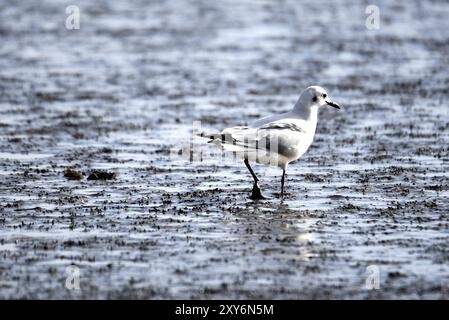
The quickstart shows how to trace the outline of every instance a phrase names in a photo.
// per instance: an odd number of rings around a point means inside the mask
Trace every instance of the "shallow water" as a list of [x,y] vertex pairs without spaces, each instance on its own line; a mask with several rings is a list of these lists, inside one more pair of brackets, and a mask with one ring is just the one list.
[[[197,1],[154,1],[100,2],[78,1],[81,12],[81,30],[65,30],[65,2],[3,1],[0,5],[0,298],[448,298],[449,272],[449,109],[448,102],[449,6],[445,1],[394,3],[380,1],[381,29],[365,29],[365,4],[348,1],[324,1],[304,3],[293,1]],[[200,138],[190,139],[194,121],[201,121],[201,129],[210,130],[250,123],[259,117],[289,110],[304,87],[319,83],[344,107],[342,111],[322,110],[313,146],[300,161],[289,166],[286,199],[278,199],[281,171],[256,165],[267,200],[256,203],[248,199],[252,182],[242,162],[226,159]],[[81,292],[66,289],[66,266],[79,266]],[[192,161],[172,155],[191,143],[204,154],[204,161]],[[380,290],[366,290],[367,268],[374,265],[380,269]],[[116,180],[98,181],[85,179],[94,168],[117,172]],[[63,174],[67,166],[85,173],[81,181],[66,179]]]

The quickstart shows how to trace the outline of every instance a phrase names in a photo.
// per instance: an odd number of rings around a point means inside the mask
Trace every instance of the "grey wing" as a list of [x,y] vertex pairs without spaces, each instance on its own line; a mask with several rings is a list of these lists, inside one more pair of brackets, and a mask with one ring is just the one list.
[[256,153],[260,156],[261,155],[269,156],[269,154],[277,154],[289,158],[294,156],[297,152],[297,148],[305,131],[293,124],[271,123],[259,128],[237,127],[225,129],[222,133],[221,140],[213,141],[221,146],[226,150],[237,152],[245,152],[249,154]]

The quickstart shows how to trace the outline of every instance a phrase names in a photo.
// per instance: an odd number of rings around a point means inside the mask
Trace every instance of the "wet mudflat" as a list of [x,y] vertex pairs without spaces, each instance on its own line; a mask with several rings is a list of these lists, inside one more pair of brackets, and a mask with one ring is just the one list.
[[[197,1],[76,2],[81,12],[81,30],[66,30],[65,2],[1,1],[0,15],[0,298],[288,298],[449,298],[449,21],[449,5],[443,1],[395,3],[380,1],[380,30],[367,30],[365,6],[354,1],[298,3],[294,1]],[[280,170],[256,165],[267,200],[255,202],[248,199],[252,181],[242,162],[222,158],[199,137],[189,142],[194,121],[201,121],[201,130],[211,130],[250,123],[259,117],[289,110],[303,88],[312,84],[322,85],[344,110],[322,110],[314,144],[302,159],[289,167],[286,199],[279,200]],[[66,289],[67,266],[80,267],[80,292]],[[187,144],[206,155],[201,162],[173,156]],[[366,290],[365,282],[372,270],[380,270],[380,290]]]

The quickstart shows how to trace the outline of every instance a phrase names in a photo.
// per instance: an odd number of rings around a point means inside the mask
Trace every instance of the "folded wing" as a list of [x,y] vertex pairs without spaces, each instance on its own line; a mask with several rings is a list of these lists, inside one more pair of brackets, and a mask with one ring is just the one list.
[[282,167],[297,157],[299,151],[298,147],[306,132],[300,125],[291,122],[281,121],[277,121],[269,123],[258,128],[253,128],[244,126],[228,128],[217,134],[201,134],[200,136],[206,137],[212,139],[208,142],[213,143],[227,151],[233,152],[239,157],[260,163],[275,165]]

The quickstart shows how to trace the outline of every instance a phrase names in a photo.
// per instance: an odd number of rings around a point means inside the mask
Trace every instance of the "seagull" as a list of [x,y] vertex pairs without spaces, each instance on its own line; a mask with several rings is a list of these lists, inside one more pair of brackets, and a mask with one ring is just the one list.
[[340,109],[339,105],[331,100],[325,90],[319,86],[309,86],[302,93],[291,111],[281,114],[260,119],[250,126],[240,126],[227,128],[219,133],[201,133],[197,135],[210,139],[209,143],[213,143],[223,150],[232,152],[243,160],[254,181],[252,192],[250,198],[254,200],[263,199],[260,187],[260,182],[250,165],[250,161],[262,164],[278,166],[283,171],[281,181],[281,199],[284,195],[284,187],[286,171],[289,163],[299,159],[308,149],[313,141],[317,125],[319,109],[324,106],[329,106]]

